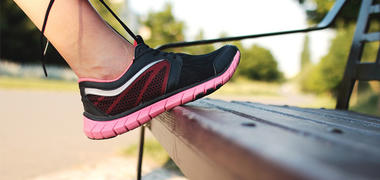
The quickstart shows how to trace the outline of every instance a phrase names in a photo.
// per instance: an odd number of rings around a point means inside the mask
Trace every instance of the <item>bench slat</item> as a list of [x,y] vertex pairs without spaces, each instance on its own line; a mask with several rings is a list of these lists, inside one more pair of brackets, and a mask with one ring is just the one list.
[[[378,169],[380,165],[380,139],[378,126],[380,119],[373,117],[368,117],[366,125],[356,126],[363,116],[359,114],[350,112],[340,112],[319,118],[315,115],[319,110],[322,115],[327,115],[329,110],[321,109],[309,109],[281,106],[272,106],[255,103],[241,102],[229,102],[207,99],[202,99],[174,109],[172,111],[164,113],[151,121],[150,128],[152,132],[186,176],[192,179],[305,179],[344,179],[375,178],[380,176]],[[342,134],[330,130],[337,127],[342,130]],[[342,114],[342,120],[337,118]]]
[[316,114],[319,114],[323,116],[330,116],[348,119],[350,121],[357,121],[363,123],[368,123],[374,126],[379,126],[380,124],[380,119],[376,117],[361,114],[354,112],[349,112],[348,114],[346,110],[324,109],[326,108],[322,108],[320,109],[306,108],[302,108],[290,106],[287,108],[291,109],[295,109],[300,111],[304,111]]
[[326,124],[330,126],[334,126],[346,128],[355,130],[362,133],[368,133],[371,135],[380,136],[380,122],[376,121],[372,122],[364,121],[362,120],[368,118],[364,116],[358,116],[354,117],[352,112],[348,113],[347,111],[343,111],[336,115],[334,111],[324,111],[317,109],[308,111],[304,108],[298,108],[294,107],[294,108],[286,106],[284,107],[270,105],[266,105],[255,103],[241,103],[244,105],[254,105],[262,108],[269,107],[265,110],[272,111],[278,113],[282,113],[291,116],[295,116],[299,119],[304,119],[322,124]]
[[[359,148],[360,150],[370,152],[375,155],[380,156],[380,141],[378,141],[380,137],[380,132],[370,134],[370,135],[361,133],[360,131],[355,131],[341,126],[337,126],[338,123],[332,124],[333,120],[320,117],[312,117],[307,114],[294,113],[286,112],[285,107],[281,110],[276,110],[273,106],[265,105],[261,105],[258,103],[253,103],[239,104],[235,103],[231,105],[223,101],[212,100],[212,104],[217,106],[218,108],[229,111],[235,113],[240,113],[253,118],[259,119],[267,123],[303,134],[306,134],[318,138],[328,139],[329,141],[349,145],[354,144],[356,148]],[[336,136],[336,134],[330,133],[331,128],[338,128],[343,130],[345,138],[341,138],[340,136]],[[373,149],[373,147],[378,147],[377,149]],[[207,103],[208,100],[202,101]]]

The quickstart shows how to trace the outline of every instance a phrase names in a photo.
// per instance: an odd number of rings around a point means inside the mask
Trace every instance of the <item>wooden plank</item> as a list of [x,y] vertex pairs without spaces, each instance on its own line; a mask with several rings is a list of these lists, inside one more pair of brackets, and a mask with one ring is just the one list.
[[[246,179],[304,179],[299,176],[289,173],[282,168],[269,162],[260,156],[251,156],[249,151],[236,145],[233,141],[219,137],[219,134],[207,128],[208,124],[199,123],[198,118],[192,117],[192,112],[201,113],[211,113],[209,110],[185,107],[178,107],[170,112],[167,112],[154,119],[149,126],[153,134],[186,176],[190,179],[204,180],[214,179],[223,180]],[[246,121],[242,121],[239,117],[233,117],[237,126]],[[223,116],[220,112],[213,112],[212,114],[217,113]],[[219,123],[218,126],[225,126]],[[232,154],[238,156],[229,156]],[[232,114],[227,113],[230,117]]]
[[282,114],[285,116],[291,116],[299,119],[303,119],[321,124],[326,124],[331,126],[335,126],[344,127],[353,130],[357,132],[365,133],[369,136],[380,136],[380,120],[378,117],[368,116],[360,114],[353,112],[340,110],[322,109],[301,108],[295,107],[286,106],[282,106],[265,105],[258,103],[232,102],[235,103],[250,106],[254,106],[258,108],[262,108],[263,110],[270,111],[276,113]]
[[[262,108],[268,111],[279,113],[289,116],[296,116],[296,118],[303,119],[316,122],[316,123],[325,124],[339,128],[341,127],[349,129],[353,129],[358,132],[363,133],[371,133],[369,135],[380,136],[380,124],[379,119],[368,117],[370,116],[365,116],[346,111],[340,111],[339,114],[337,110],[312,109],[308,111],[307,109],[303,108],[299,108],[295,107],[291,108],[289,106],[285,106],[281,107],[279,106],[265,105],[257,103],[252,103],[236,102],[234,103],[250,106],[257,106],[258,108]],[[372,122],[368,122],[367,120],[373,120]]]
[[[355,131],[351,129],[344,127],[340,127],[330,123],[332,120],[330,122],[326,121],[322,122],[318,120],[318,118],[307,117],[307,114],[295,114],[287,113],[273,109],[273,106],[264,106],[267,108],[262,108],[259,103],[243,104],[239,104],[235,102],[232,106],[228,104],[223,101],[216,101],[204,100],[203,102],[207,103],[210,102],[210,104],[214,105],[218,108],[227,111],[258,119],[266,123],[277,126],[297,132],[314,136],[315,138],[319,138],[326,139],[332,142],[338,142],[342,144],[350,145],[355,144],[355,147],[362,151],[366,151],[379,156],[380,149],[375,149],[372,147],[380,147],[380,141],[378,141],[379,136],[378,132],[373,133],[369,136],[359,131]],[[342,129],[345,133],[341,135],[346,138],[342,138],[336,134],[330,132],[332,128],[337,128]]]
[[[191,179],[315,179],[347,179],[376,178],[380,177],[379,169],[380,165],[380,143],[379,131],[374,123],[354,128],[356,121],[352,122],[335,121],[324,117],[320,120],[312,110],[303,111],[287,107],[271,106],[254,103],[240,102],[229,103],[224,101],[202,99],[181,107],[176,108],[159,116],[151,122],[150,127],[152,132],[187,177]],[[342,134],[330,130],[337,126],[344,130]],[[309,119],[302,118],[305,114]],[[326,110],[322,109],[323,113],[327,114]],[[345,117],[349,117],[349,112]],[[334,117],[339,115],[334,113]]]
[[366,124],[369,124],[369,126],[373,126],[378,127],[380,126],[380,119],[377,117],[366,115],[350,111],[342,110],[328,109],[322,108],[318,109],[308,108],[302,108],[290,106],[287,107],[290,109],[294,109],[299,111],[303,111],[315,114],[320,114],[318,115],[325,116],[335,118],[345,118],[345,120],[350,121],[355,121]]

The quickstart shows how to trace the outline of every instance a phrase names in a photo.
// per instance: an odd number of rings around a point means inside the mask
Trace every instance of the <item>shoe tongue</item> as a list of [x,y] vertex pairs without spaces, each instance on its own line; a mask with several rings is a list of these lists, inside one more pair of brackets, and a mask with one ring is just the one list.
[[137,44],[137,46],[135,46],[135,57],[141,56],[142,55],[149,50],[150,50],[150,47],[143,43],[139,43],[141,44]]
[[143,38],[139,35],[137,35],[133,45],[134,45],[135,49],[135,57],[137,57],[144,54],[144,53],[150,49],[150,47],[145,44]]

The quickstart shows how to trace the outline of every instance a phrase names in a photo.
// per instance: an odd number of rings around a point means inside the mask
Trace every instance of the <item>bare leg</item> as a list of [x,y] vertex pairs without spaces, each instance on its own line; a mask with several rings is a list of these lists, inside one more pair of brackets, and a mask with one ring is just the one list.
[[[45,35],[64,58],[79,78],[90,78],[110,80],[119,76],[131,63],[134,56],[134,47],[115,32],[103,21],[87,0],[56,0],[51,10],[48,21],[46,26]],[[41,29],[46,9],[50,0],[15,0],[16,4],[23,10],[39,29]]]

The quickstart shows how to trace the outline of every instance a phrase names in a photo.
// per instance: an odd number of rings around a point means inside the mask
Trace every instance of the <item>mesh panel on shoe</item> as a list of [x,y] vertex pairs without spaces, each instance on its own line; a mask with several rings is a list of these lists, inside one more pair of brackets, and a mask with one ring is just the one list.
[[121,95],[120,93],[118,100],[114,102],[113,106],[109,107],[106,113],[112,115],[118,114],[128,109],[132,108],[138,104],[138,98],[143,89],[144,86],[147,82],[153,71],[149,71],[139,80],[135,82],[128,91],[124,91]]
[[149,101],[155,98],[164,94],[167,82],[169,70],[169,64],[165,61],[157,64],[146,71],[141,75],[126,89],[121,93],[119,95],[106,97],[106,96],[91,95],[87,95],[87,98],[100,110],[105,113],[109,115],[116,115],[126,111],[144,102]]
[[87,95],[87,98],[98,108],[103,112],[106,112],[107,110],[117,98],[119,96],[114,96],[108,97],[92,95]]
[[165,78],[165,76],[167,69],[166,67],[165,67],[161,69],[153,79],[147,88],[142,97],[142,100],[143,102],[151,100],[155,98],[156,97],[161,95],[161,93],[165,91],[165,87],[162,85],[167,83],[163,83]]

